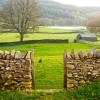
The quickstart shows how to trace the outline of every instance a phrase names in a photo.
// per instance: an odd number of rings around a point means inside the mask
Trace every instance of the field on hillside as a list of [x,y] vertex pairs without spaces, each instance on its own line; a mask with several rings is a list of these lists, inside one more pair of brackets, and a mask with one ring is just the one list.
[[[63,29],[52,29],[44,27],[45,28],[40,28],[37,33],[32,33],[34,34],[30,33],[26,34],[25,33],[24,40],[34,40],[49,39],[69,39],[70,43],[71,42],[76,38],[77,34],[78,33],[73,33],[74,31],[73,30]],[[17,33],[1,33],[0,36],[0,42],[12,42],[19,41],[20,35]]]
[[[3,45],[0,46],[1,51],[2,50],[13,50],[11,49],[19,50],[23,52],[25,51],[34,49],[35,51],[35,65],[36,83],[36,88],[40,89],[43,88],[63,88],[63,69],[64,68],[63,63],[63,56],[64,50],[65,48],[68,52],[72,50],[73,49],[77,52],[81,50],[89,50],[93,48],[95,48],[100,49],[100,46],[92,45],[93,44],[78,43],[48,43],[50,44],[46,43],[47,44],[40,43],[42,44],[16,44],[12,46],[11,44],[5,46]],[[71,42],[76,38],[77,34],[78,33],[69,33],[73,30],[56,29],[42,28],[38,31],[43,33],[27,34],[25,36],[25,40],[49,39],[69,39],[70,41]],[[0,34],[0,42],[14,42],[19,40],[19,35],[16,33],[8,33],[10,34],[2,33],[4,34]],[[67,32],[66,34],[62,32]],[[41,63],[38,62],[41,60]]]

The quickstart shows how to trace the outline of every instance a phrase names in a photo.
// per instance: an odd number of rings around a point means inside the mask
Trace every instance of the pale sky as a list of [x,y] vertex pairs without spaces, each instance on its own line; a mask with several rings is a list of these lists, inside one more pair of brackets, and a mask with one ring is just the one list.
[[83,6],[91,6],[100,7],[100,0],[53,0],[64,4],[69,4],[82,7]]

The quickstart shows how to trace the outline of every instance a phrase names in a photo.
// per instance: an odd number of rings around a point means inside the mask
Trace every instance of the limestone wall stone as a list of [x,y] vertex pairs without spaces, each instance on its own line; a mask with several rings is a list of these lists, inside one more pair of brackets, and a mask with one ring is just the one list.
[[32,64],[33,66],[31,56],[32,55],[32,51],[29,51],[22,56],[23,55],[19,52],[21,51],[10,51],[12,52],[4,51],[0,51],[0,90],[11,90],[9,91],[21,90],[32,89]]
[[66,84],[65,88],[69,88],[78,87],[79,85],[83,85],[92,81],[96,80],[100,80],[100,51],[95,49],[91,50],[90,52],[86,52],[80,51],[79,53],[75,53],[73,49],[72,52],[69,54],[68,55],[65,51],[64,57],[65,61],[64,59],[65,63],[64,61],[65,65],[65,70],[66,70],[64,75],[68,74],[67,75],[64,79],[68,81],[65,81],[67,85]]

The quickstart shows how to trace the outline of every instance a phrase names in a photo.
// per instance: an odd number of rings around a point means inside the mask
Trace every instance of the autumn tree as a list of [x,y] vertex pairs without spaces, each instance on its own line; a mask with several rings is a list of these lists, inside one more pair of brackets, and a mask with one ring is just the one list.
[[38,0],[8,0],[7,2],[3,7],[3,9],[1,15],[2,18],[4,23],[7,23],[4,25],[7,25],[17,30],[15,31],[18,32],[20,35],[20,41],[23,41],[24,35],[26,32],[27,34],[28,28],[32,25],[33,21],[35,26],[36,25],[38,24],[35,24],[35,22],[38,22],[34,20],[37,20],[38,18]]
[[94,32],[98,34],[100,34],[100,16],[96,16],[96,17],[89,18],[87,22],[87,28],[90,32]]

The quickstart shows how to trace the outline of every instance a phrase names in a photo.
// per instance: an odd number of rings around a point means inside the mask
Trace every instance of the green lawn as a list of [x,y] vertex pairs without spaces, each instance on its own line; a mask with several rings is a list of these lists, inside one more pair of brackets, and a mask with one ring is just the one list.
[[[79,43],[49,43],[42,44],[44,43],[38,44],[17,44],[13,45],[13,46],[9,44],[10,45],[5,46],[1,45],[0,48],[2,50],[13,50],[11,49],[19,50],[23,52],[34,49],[35,51],[35,64],[36,88],[63,88],[63,66],[63,56],[64,50],[65,48],[68,52],[72,50],[73,49],[77,52],[81,50],[89,50],[93,48],[95,48],[100,49],[100,48],[99,44],[98,46],[91,44]],[[72,40],[78,35],[74,33],[66,34],[61,33],[64,32],[69,32],[73,30],[54,29],[46,28],[46,27],[44,28],[40,28],[39,32],[49,32],[46,34],[47,33],[42,33],[26,34],[24,40],[32,40],[49,39],[69,39],[70,41],[70,42],[74,41]],[[15,33],[11,33],[7,34],[5,33],[3,34],[4,33],[0,34],[0,42],[10,42],[19,41],[19,34]],[[39,60],[42,60],[41,64],[40,62],[39,64]],[[57,32],[60,32],[58,35]]]
[[[11,49],[19,50],[23,52],[29,50],[35,49],[35,60],[36,82],[36,88],[63,88],[63,57],[64,49],[67,49],[68,53],[71,49],[75,49],[76,53],[77,52],[81,50],[89,50],[95,47],[99,49],[100,49],[100,46],[96,46],[88,44],[76,43],[72,43],[66,44],[68,43],[61,44],[57,44],[57,43],[55,44],[26,44],[22,45],[8,46],[0,46],[0,49],[3,50],[13,50]],[[42,61],[42,63],[39,63],[40,58]]]
[[[14,49],[19,51],[25,52],[25,51],[34,49],[35,51],[35,71],[36,85],[36,89],[49,89],[53,88],[58,89],[62,89],[63,87],[63,67],[64,69],[63,62],[63,57],[64,49],[65,49],[69,52],[73,49],[77,52],[81,50],[91,50],[89,49],[95,48],[100,49],[100,46],[95,45],[91,44],[79,43],[71,43],[73,40],[74,39],[76,38],[77,34],[73,33],[67,34],[71,31],[73,30],[54,29],[50,29],[45,27],[46,28],[40,28],[39,32],[42,32],[42,33],[26,34],[24,40],[31,40],[50,39],[69,39],[70,41],[70,43],[47,43],[43,44],[44,43],[38,44],[20,44],[10,45],[10,42],[7,46],[1,45],[0,46],[0,50],[7,50],[9,51]],[[98,99],[94,99],[97,94],[97,96],[99,95],[98,88],[100,84],[99,85],[95,84],[97,85],[93,85],[88,88],[82,88],[78,90],[66,92],[55,93],[53,94],[35,93],[31,96],[26,95],[21,93],[0,93],[0,100],[38,100],[52,100],[47,98],[53,98],[53,100],[62,100],[62,98],[67,97],[72,99],[68,99],[68,100],[72,100],[73,99],[70,97],[77,98],[73,100],[100,100]],[[19,34],[15,33],[11,33],[7,34],[1,33],[0,36],[0,42],[9,42],[19,41]],[[86,94],[84,93],[87,93],[87,98],[90,97],[94,97],[91,99],[87,99],[85,97]],[[41,64],[40,62],[39,64],[39,60],[42,60]],[[38,99],[40,98],[46,98],[44,99]],[[64,32],[67,32],[67,33],[66,35]],[[82,97],[84,97],[85,99],[82,99]],[[93,93],[90,92],[92,91]],[[43,32],[45,32],[44,34]],[[46,31],[47,33],[46,35]],[[90,87],[90,91],[89,89]],[[79,99],[80,97],[81,99]],[[86,90],[87,89],[89,90]],[[88,92],[85,92],[86,91]],[[2,99],[3,98],[5,99]]]

